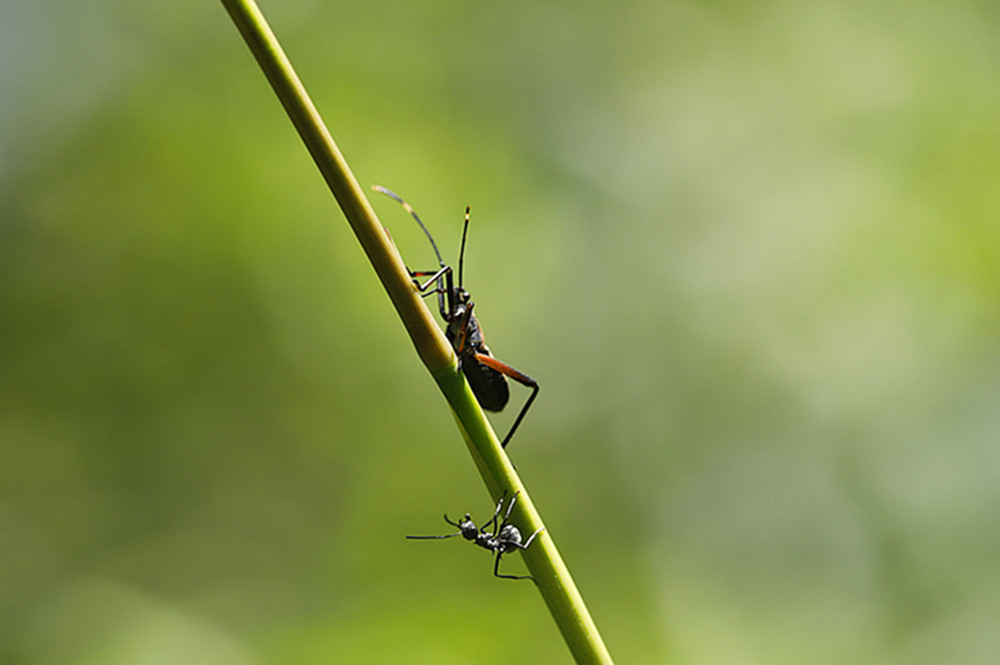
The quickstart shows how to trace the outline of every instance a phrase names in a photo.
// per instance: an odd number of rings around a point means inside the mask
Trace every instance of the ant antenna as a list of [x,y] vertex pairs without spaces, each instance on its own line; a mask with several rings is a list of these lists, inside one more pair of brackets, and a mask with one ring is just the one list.
[[466,242],[467,228],[468,228],[470,216],[470,207],[467,205],[464,224],[460,251],[458,273],[458,285],[460,289],[464,286],[463,278],[464,253]]
[[[397,194],[390,190],[380,185],[373,185],[372,189],[388,196],[398,202],[415,220],[428,238],[437,257],[441,268],[445,267],[443,259],[433,238],[428,230],[411,206]],[[463,250],[464,248],[464,234],[463,236]]]

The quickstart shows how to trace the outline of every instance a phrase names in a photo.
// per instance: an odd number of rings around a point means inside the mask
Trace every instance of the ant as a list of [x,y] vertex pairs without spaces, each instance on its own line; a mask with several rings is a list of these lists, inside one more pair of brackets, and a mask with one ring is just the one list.
[[[495,358],[485,343],[482,328],[473,313],[474,303],[463,285],[464,252],[471,208],[466,209],[458,267],[458,286],[454,285],[452,268],[444,263],[435,241],[412,207],[398,195],[384,187],[376,185],[371,188],[397,201],[415,220],[428,238],[439,261],[439,269],[435,271],[408,271],[416,288],[425,297],[433,293],[437,293],[440,315],[447,325],[445,333],[458,358],[458,365],[482,408],[495,412],[503,410],[510,398],[507,376],[532,390],[500,446],[505,448],[520,424],[538,393],[539,385],[535,380],[511,366]],[[423,285],[418,280],[422,277],[430,277]]]
[[[498,570],[502,556],[518,549],[526,550],[544,527],[538,529],[522,544],[522,537],[518,528],[507,522],[519,493],[515,493],[509,503],[502,522],[497,522],[506,494],[504,490],[492,518],[479,529],[468,514],[458,522],[451,521],[445,513],[444,518],[447,523],[458,528],[458,532],[437,536],[406,536],[407,539],[446,539],[460,535],[467,540],[474,541],[476,545],[496,553],[494,568],[494,575],[499,578],[516,580],[521,579],[535,579],[530,576],[501,575]],[[491,534],[486,531],[490,524],[495,525]]]

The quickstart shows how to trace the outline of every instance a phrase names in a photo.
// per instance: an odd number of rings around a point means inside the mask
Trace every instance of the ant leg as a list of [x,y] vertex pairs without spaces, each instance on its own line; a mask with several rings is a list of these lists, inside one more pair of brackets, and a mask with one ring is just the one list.
[[506,525],[509,519],[509,517],[517,500],[519,494],[518,490],[512,497],[511,501],[510,501],[501,526]]
[[503,552],[498,552],[495,561],[494,570],[494,574],[497,578],[517,580],[524,579],[530,579],[534,582],[534,578],[531,576],[520,576],[508,575],[500,574],[498,569],[500,561],[502,557]]
[[502,441],[501,447],[505,448],[520,424],[537,395],[539,390],[539,384],[529,376],[492,356],[480,353],[475,353],[474,358],[481,363],[499,372],[526,387],[530,388],[532,392],[526,401],[507,434]]
[[480,532],[485,533],[488,526],[492,523],[494,523],[495,527],[493,535],[495,538],[500,528],[495,522],[502,508],[502,506],[506,493],[505,489],[497,505],[497,507],[491,519],[480,528]]
[[[519,543],[510,543],[523,550],[528,548],[535,538],[540,533],[544,530],[544,527],[540,527],[530,535],[528,539],[523,544]],[[508,508],[501,526],[506,525],[508,521],[511,512],[519,494],[519,490],[512,498],[508,506]]]
[[523,550],[527,549],[533,541],[537,535],[543,531],[545,527],[540,527],[529,537],[525,543],[521,544],[517,544],[517,548],[518,547]]

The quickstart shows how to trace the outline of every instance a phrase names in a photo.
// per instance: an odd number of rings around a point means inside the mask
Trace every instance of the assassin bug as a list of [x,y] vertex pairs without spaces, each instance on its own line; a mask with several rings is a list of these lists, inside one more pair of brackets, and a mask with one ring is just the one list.
[[[446,539],[461,535],[465,539],[473,542],[478,546],[496,553],[494,568],[494,575],[499,578],[508,579],[534,579],[530,576],[503,575],[499,573],[498,568],[503,555],[519,549],[526,550],[544,527],[537,529],[523,544],[521,534],[518,528],[507,522],[517,498],[517,492],[510,501],[502,522],[497,522],[506,494],[506,490],[501,497],[492,518],[481,527],[477,527],[468,513],[458,522],[451,521],[445,513],[444,518],[447,523],[458,528],[459,532],[436,536],[406,536],[407,539]],[[494,525],[492,533],[486,532],[490,524]]]
[[[458,286],[454,284],[452,268],[444,263],[433,237],[410,205],[394,192],[376,184],[371,188],[397,201],[414,218],[429,240],[439,262],[439,269],[435,271],[409,271],[417,289],[425,296],[436,293],[441,316],[447,325],[446,336],[451,343],[458,358],[458,363],[480,405],[488,411],[499,412],[507,405],[510,395],[507,377],[531,389],[530,394],[500,445],[506,447],[538,393],[539,385],[535,380],[511,366],[495,358],[485,343],[481,326],[473,313],[474,304],[468,291],[464,289],[463,275],[464,253],[471,208],[466,209],[458,266]],[[429,277],[422,285],[418,278]]]

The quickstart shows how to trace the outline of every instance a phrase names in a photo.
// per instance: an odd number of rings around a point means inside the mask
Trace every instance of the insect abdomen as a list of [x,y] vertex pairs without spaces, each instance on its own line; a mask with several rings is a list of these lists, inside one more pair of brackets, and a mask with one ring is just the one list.
[[497,412],[502,410],[509,401],[509,387],[506,378],[499,372],[482,364],[473,356],[465,356],[462,362],[462,370],[479,404],[486,410]]

